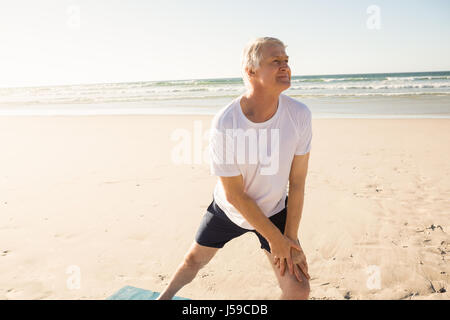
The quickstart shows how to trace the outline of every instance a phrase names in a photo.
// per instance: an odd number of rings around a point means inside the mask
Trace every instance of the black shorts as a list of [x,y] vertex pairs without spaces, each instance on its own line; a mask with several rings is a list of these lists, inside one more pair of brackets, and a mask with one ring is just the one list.
[[[202,220],[197,232],[195,239],[198,244],[209,247],[219,248],[223,248],[225,244],[231,240],[240,236],[247,232],[252,232],[256,234],[261,244],[261,248],[266,250],[270,253],[270,247],[268,241],[259,233],[255,230],[250,230],[242,228],[231,221],[213,199],[212,203],[209,206]],[[283,233],[285,228],[287,212],[287,202],[288,198],[286,196],[285,208],[268,219]]]

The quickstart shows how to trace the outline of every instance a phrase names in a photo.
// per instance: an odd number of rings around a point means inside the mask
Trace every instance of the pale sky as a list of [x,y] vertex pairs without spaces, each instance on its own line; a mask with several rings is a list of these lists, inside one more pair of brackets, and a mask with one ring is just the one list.
[[[0,4],[0,87],[187,79],[240,77],[240,55],[245,44],[254,37],[271,36],[279,38],[286,44],[293,75],[435,71],[445,71],[450,69],[450,0],[389,0],[385,1],[345,0],[336,1],[328,0],[191,0],[187,1],[157,0],[25,0],[2,0]],[[376,12],[366,12],[371,5],[378,6],[380,19],[376,21]],[[379,20],[379,29],[373,28]]]

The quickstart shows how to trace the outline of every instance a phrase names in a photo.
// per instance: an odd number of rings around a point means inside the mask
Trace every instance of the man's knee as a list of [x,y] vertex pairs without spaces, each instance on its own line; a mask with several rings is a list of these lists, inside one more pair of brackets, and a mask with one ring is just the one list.
[[190,253],[187,253],[184,258],[184,262],[185,266],[190,267],[188,268],[198,269],[202,268],[206,263],[201,259],[194,254]]
[[204,254],[200,254],[197,252],[189,252],[185,255],[184,259],[184,263],[187,267],[195,269],[200,269],[204,267],[210,260],[212,258],[210,255]]

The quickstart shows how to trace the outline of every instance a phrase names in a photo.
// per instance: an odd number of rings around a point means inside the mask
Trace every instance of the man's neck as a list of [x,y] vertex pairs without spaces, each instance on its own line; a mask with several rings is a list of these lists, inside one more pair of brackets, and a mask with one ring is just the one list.
[[264,122],[268,120],[276,113],[278,106],[278,102],[280,93],[275,93],[263,91],[248,90],[243,96],[241,102],[241,107],[243,112],[251,121],[256,122]]

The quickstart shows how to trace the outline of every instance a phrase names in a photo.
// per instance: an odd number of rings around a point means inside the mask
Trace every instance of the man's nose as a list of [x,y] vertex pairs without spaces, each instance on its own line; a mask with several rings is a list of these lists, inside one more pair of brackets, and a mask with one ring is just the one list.
[[280,68],[282,71],[286,71],[290,69],[290,68],[287,62],[284,62],[280,67]]
[[284,61],[283,61],[280,68],[284,70],[289,69],[289,67],[288,62]]

